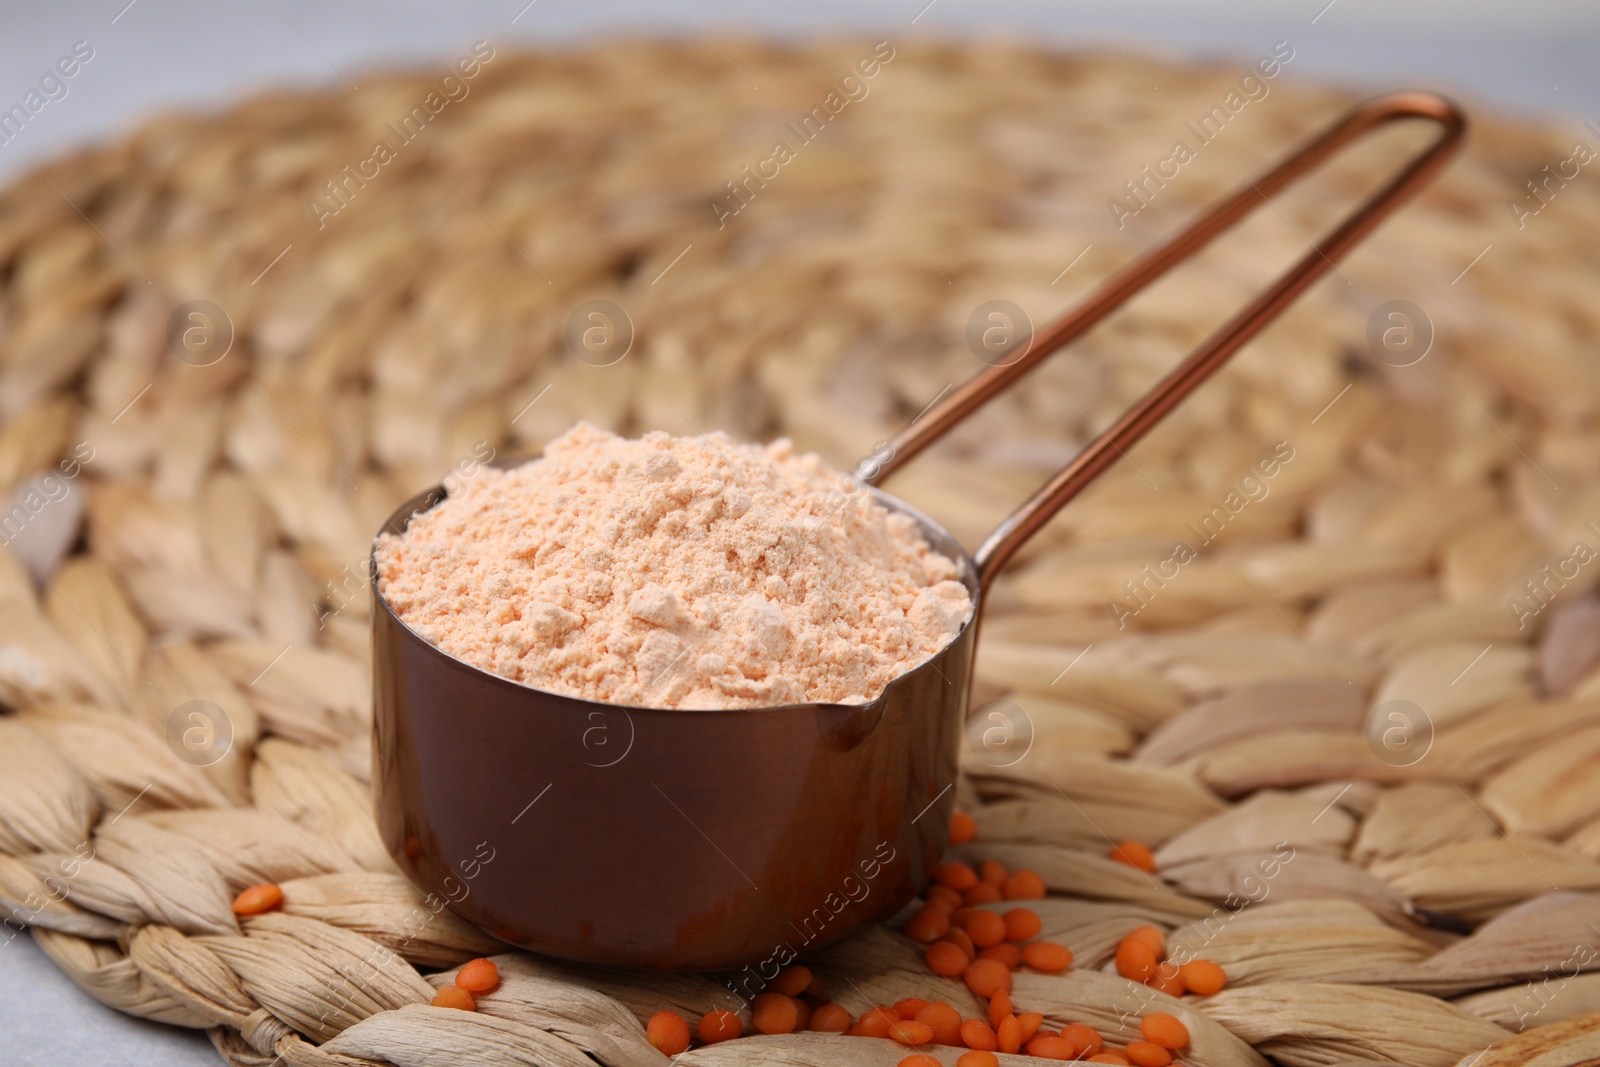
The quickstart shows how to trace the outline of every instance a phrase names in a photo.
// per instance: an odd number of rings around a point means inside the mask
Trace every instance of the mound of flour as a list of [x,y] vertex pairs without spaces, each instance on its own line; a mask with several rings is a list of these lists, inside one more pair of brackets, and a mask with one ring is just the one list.
[[888,511],[813,454],[798,455],[786,439],[764,447],[737,443],[722,433],[682,439],[658,432],[632,441],[581,423],[546,447],[543,457],[506,472],[485,468],[438,506],[414,519],[405,535],[380,537],[377,552],[379,589],[396,614],[425,639],[468,663],[529,686],[608,703],[663,708],[759,707],[811,701],[842,703],[874,699],[896,677],[938,652],[965,624],[973,605],[952,561],[928,547],[909,518]]

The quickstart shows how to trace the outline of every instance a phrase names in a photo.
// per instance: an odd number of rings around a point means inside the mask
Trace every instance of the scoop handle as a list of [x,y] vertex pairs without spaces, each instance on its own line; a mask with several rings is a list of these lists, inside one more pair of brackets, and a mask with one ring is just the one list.
[[1028,342],[1023,341],[940,400],[878,452],[889,458],[864,461],[856,476],[870,484],[877,484],[1055,351],[1078,338],[1147,285],[1210,243],[1212,239],[1352,142],[1389,123],[1409,119],[1426,119],[1441,126],[1440,134],[1391,181],[1350,212],[1330,234],[1192,352],[995,529],[974,554],[980,585],[986,587],[1009,559],[1051,517],[1126,452],[1178,404],[1391,213],[1435,177],[1460,147],[1468,123],[1452,100],[1427,92],[1398,92],[1361,103],[1264,174],[1210,207],[1163,244],[1153,247],[1103,282],[1094,292]]

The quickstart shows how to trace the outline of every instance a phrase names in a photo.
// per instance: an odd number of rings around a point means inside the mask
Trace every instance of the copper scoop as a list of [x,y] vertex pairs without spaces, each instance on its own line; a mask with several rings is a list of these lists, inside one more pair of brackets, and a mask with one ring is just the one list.
[[[868,489],[885,507],[911,515],[931,545],[957,562],[977,608],[961,632],[938,654],[892,682],[867,705],[804,704],[756,709],[701,711],[621,707],[534,689],[470,666],[423,640],[395,616],[377,589],[373,563],[375,786],[378,823],[387,848],[436,913],[445,907],[508,942],[533,951],[585,962],[699,970],[746,965],[732,984],[751,996],[786,962],[896,912],[922,889],[945,848],[983,594],[1002,566],[1028,538],[1397,207],[1435,176],[1461,144],[1466,119],[1450,101],[1427,93],[1399,93],[1369,101],[1116,274],[1021,351],[1008,353],[939,402],[893,440],[889,460],[857,472],[869,486],[886,477],[978,407],[1273,195],[1365,133],[1397,120],[1423,118],[1441,127],[1435,140],[1244,309],[1229,320],[998,527],[971,556],[939,525],[880,490]],[[395,534],[445,497],[441,486],[403,504],[384,527]]]

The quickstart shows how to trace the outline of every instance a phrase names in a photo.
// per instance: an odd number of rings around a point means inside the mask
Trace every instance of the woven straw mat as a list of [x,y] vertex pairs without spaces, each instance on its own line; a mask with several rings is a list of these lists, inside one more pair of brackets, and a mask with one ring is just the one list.
[[[664,1007],[692,1017],[731,1000],[716,976],[598,972],[512,952],[446,914],[414,933],[419,897],[384,854],[369,812],[369,538],[398,501],[484,455],[532,451],[580,418],[617,430],[783,436],[846,467],[978,368],[968,323],[987,300],[1012,300],[1038,324],[1355,99],[1273,78],[1205,142],[1190,131],[1248,72],[1011,46],[902,43],[808,141],[786,126],[822,104],[874,45],[856,40],[786,48],[728,39],[716,45],[618,42],[537,56],[498,51],[407,141],[389,127],[441,87],[450,69],[362,76],[359,89],[263,95],[217,113],[172,115],[23,176],[0,195],[0,486],[10,497],[0,588],[0,888],[10,936],[32,936],[72,979],[108,1006],[209,1034],[230,1064],[659,1064],[641,1021]],[[1570,1066],[1600,1057],[1600,609],[1588,594],[1600,572],[1600,381],[1591,280],[1600,208],[1593,178],[1548,179],[1574,155],[1573,133],[1478,117],[1467,153],[1033,541],[994,592],[981,646],[975,729],[1032,732],[1025,756],[973,735],[958,791],[980,834],[962,853],[1042,873],[1044,933],[1077,954],[1064,975],[1018,974],[1014,1004],[1128,1042],[1139,1011],[1163,1006],[1190,1026],[1189,1067],[1382,1063]],[[1415,126],[1381,134],[1273,205],[912,463],[890,486],[971,544],[1426,137]],[[911,995],[973,1007],[891,923],[808,960],[851,1015]],[[1227,970],[1226,991],[1177,1001],[1119,978],[1107,963],[1120,936],[1146,922]],[[684,1054],[684,1064],[895,1064],[906,1051],[886,1041],[810,1033],[741,1039]],[[455,964],[496,952],[505,981],[474,1013],[427,1006]],[[621,358],[568,344],[572,311],[589,299],[617,304],[634,336]],[[232,740],[222,760],[195,760],[178,711],[197,700]],[[229,899],[260,881],[284,886],[282,910],[239,920]],[[1182,140],[1198,146],[1174,177],[1127,191]],[[1155,876],[1107,858],[1120,838],[1155,848]]]

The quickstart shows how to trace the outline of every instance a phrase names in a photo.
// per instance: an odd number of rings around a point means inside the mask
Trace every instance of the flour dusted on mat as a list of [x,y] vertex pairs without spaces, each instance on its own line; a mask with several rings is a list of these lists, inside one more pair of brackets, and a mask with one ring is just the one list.
[[741,444],[720,433],[688,439],[655,432],[631,441],[582,423],[547,446],[543,457],[510,471],[484,470],[438,506],[414,519],[405,535],[380,537],[377,554],[379,589],[398,616],[421,636],[462,660],[526,685],[598,701],[663,708],[725,708],[874,699],[895,678],[940,650],[962,627],[973,607],[952,561],[928,547],[910,519],[888,511],[812,454],[798,455],[786,439],[764,447]]

